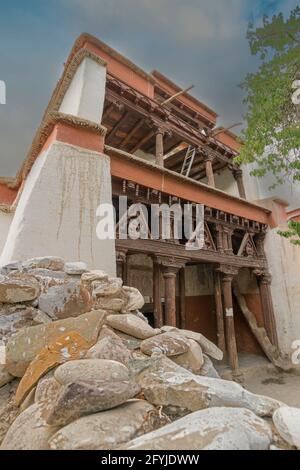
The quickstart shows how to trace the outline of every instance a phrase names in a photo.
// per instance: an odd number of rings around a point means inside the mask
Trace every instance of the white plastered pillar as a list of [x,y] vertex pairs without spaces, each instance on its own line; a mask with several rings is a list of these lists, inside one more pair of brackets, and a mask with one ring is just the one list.
[[[97,221],[96,211],[100,204],[112,204],[112,189],[109,157],[100,152],[92,151],[77,145],[54,141],[49,148],[39,155],[26,179],[0,260],[0,266],[15,260],[24,260],[32,257],[49,255],[60,256],[67,260],[76,260],[85,261],[90,268],[102,269],[111,275],[115,275],[116,267],[115,244],[114,240],[99,240],[96,233]],[[105,63],[88,55],[84,57],[74,74],[61,102],[59,112],[99,124],[100,126],[103,112],[106,81],[106,68]]]

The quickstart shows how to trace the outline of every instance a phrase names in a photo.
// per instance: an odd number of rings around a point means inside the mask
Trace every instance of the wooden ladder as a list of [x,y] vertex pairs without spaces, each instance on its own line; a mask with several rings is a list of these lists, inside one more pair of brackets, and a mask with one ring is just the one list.
[[182,167],[181,172],[182,175],[188,177],[190,173],[194,160],[196,152],[196,148],[190,145],[186,153]]

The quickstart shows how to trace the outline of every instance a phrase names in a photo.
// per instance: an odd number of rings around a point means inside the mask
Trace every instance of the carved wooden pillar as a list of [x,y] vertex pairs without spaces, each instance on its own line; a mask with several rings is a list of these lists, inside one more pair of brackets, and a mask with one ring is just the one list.
[[234,276],[238,273],[238,269],[230,266],[221,266],[218,270],[221,274],[221,279],[223,295],[223,304],[225,320],[226,338],[226,342],[229,364],[234,374],[237,376],[239,375],[239,365],[237,348],[235,331],[234,318],[233,306],[232,287],[232,283]]
[[218,252],[223,253],[224,251],[223,231],[223,226],[221,225],[216,225],[215,230],[216,230],[217,248]]
[[225,355],[226,349],[225,335],[224,320],[223,310],[222,295],[221,282],[220,277],[220,273],[215,271],[214,276],[214,289],[215,307],[216,311],[217,329],[217,336],[218,346],[223,352]]
[[160,328],[163,324],[163,318],[161,300],[161,295],[160,272],[160,266],[158,261],[154,257],[153,262],[153,304],[154,324],[155,328]]
[[177,326],[176,303],[176,280],[178,271],[186,265],[186,261],[172,257],[171,258],[158,256],[157,259],[160,264],[162,270],[165,286],[165,324],[171,326]]
[[228,254],[232,254],[233,253],[232,244],[232,237],[233,231],[231,228],[224,226],[223,227],[223,248],[224,252]]
[[178,270],[177,268],[168,267],[163,269],[163,275],[165,283],[165,325],[177,327],[176,308],[176,277]]
[[213,163],[214,157],[211,155],[207,153],[205,153],[204,156],[205,167],[207,180],[208,180],[208,185],[215,187],[215,182],[213,170]]
[[179,285],[180,305],[180,328],[185,329],[186,327],[186,320],[185,299],[185,294],[186,296],[185,287],[185,267],[184,267],[180,269],[179,274]]
[[266,271],[262,271],[256,270],[254,272],[257,276],[260,293],[261,304],[265,327],[268,336],[272,344],[278,347],[278,338],[274,311],[272,298],[271,293],[270,284],[271,286],[272,276]]
[[243,173],[242,169],[238,168],[233,168],[232,171],[234,177],[237,183],[238,189],[239,194],[240,198],[246,199],[246,194],[243,179]]
[[155,132],[156,136],[156,164],[162,167],[164,166],[164,149],[163,144],[164,130],[160,128],[157,128]]
[[128,275],[127,256],[127,252],[126,250],[124,251],[117,251],[116,255],[117,269],[117,273],[118,277],[122,278],[124,286],[128,283]]

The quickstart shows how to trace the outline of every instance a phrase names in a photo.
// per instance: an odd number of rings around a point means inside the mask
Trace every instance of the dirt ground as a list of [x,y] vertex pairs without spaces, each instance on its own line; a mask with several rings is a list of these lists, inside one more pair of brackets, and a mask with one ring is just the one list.
[[[242,384],[245,388],[254,393],[265,395],[281,401],[288,405],[300,408],[300,370],[296,372],[284,372],[277,369],[270,364],[268,360],[259,356],[251,355],[239,355],[240,367],[243,374],[244,380]],[[227,378],[229,371],[227,367],[221,366],[217,368],[223,378]]]
[[254,393],[266,395],[284,402],[287,405],[300,408],[300,375],[298,374],[282,372],[271,372],[269,373],[258,373],[247,378],[243,384],[245,388]]

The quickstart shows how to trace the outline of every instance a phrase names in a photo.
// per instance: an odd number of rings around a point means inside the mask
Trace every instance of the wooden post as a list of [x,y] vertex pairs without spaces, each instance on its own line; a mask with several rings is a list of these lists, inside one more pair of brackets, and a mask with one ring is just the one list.
[[128,275],[127,256],[127,251],[117,251],[116,255],[117,267],[117,275],[122,278],[124,286],[125,285],[126,285],[128,281]]
[[224,322],[223,309],[221,288],[220,273],[215,271],[214,276],[214,293],[216,313],[217,327],[217,336],[218,346],[223,352],[225,355],[226,351],[225,333]]
[[185,329],[186,327],[186,319],[185,298],[185,267],[184,267],[179,270],[179,281],[180,301],[180,328]]
[[212,165],[214,157],[210,155],[205,155],[204,162],[205,160],[205,166],[206,174],[208,182],[208,185],[215,187],[215,182],[214,178],[213,167]]
[[271,275],[267,272],[263,271],[254,271],[257,276],[259,286],[261,303],[264,322],[265,328],[268,336],[270,340],[273,345],[278,347],[278,338],[274,311],[271,293],[270,287],[272,279]]
[[154,259],[153,262],[153,304],[154,324],[155,328],[160,328],[163,324],[163,319],[161,301],[161,297],[160,274],[160,266],[158,262]]
[[232,170],[233,175],[237,183],[238,189],[239,194],[240,198],[246,199],[246,194],[243,179],[243,171],[239,168]]
[[231,274],[223,274],[222,279],[222,283],[224,304],[224,308],[226,331],[226,337],[227,349],[230,367],[235,374],[239,371],[239,366],[237,349],[235,332],[234,319],[233,307],[232,290],[232,281],[234,276]]
[[156,131],[156,164],[162,167],[164,166],[164,153],[163,140],[164,132],[162,129],[158,128]]
[[165,268],[163,274],[164,279],[165,283],[165,325],[177,327],[176,308],[176,277],[177,269],[171,268]]
[[239,369],[239,365],[237,348],[235,331],[234,318],[233,304],[232,287],[232,283],[234,276],[238,274],[238,268],[227,265],[220,265],[217,271],[221,273],[221,279],[223,295],[223,304],[225,320],[226,343],[226,347],[228,356],[229,364],[232,370],[233,376],[240,380],[241,376]]

